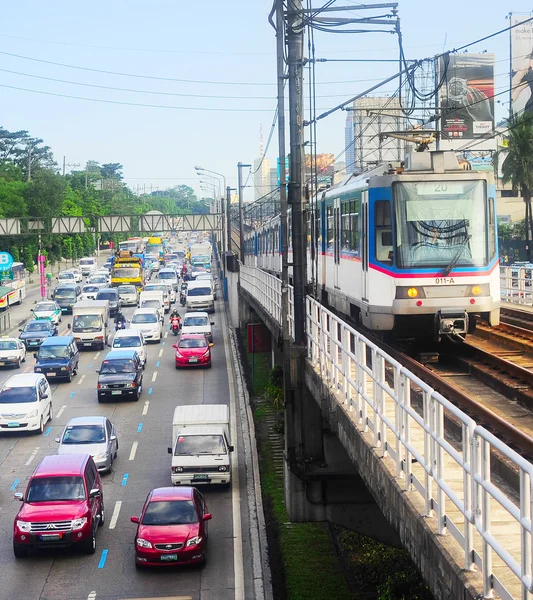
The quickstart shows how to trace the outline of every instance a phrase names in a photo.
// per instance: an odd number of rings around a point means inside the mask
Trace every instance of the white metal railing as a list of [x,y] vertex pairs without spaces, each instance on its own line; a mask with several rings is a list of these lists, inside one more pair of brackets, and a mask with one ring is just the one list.
[[502,266],[500,269],[500,277],[501,297],[502,301],[514,303],[518,304],[533,305],[533,290],[532,286],[533,266]]
[[[306,326],[308,345],[308,358],[339,402],[352,417],[355,425],[360,431],[371,436],[379,456],[394,460],[395,475],[406,490],[418,493],[424,502],[426,516],[436,516],[438,535],[451,535],[463,550],[463,569],[469,570],[479,569],[483,576],[484,596],[491,599],[496,593],[501,599],[528,598],[533,590],[532,567],[532,497],[533,465],[524,459],[362,335],[310,297],[306,298]],[[281,312],[281,289],[279,279],[256,268],[241,266],[241,286],[260,302],[279,324]],[[517,500],[512,500],[505,487],[492,477],[490,456],[493,451],[500,452],[521,476]],[[453,440],[445,433],[444,424],[445,415],[451,415],[461,428],[460,440]]]

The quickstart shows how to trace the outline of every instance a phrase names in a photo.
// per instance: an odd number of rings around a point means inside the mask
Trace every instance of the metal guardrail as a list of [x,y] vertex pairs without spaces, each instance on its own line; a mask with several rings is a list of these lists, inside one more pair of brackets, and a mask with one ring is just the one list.
[[501,299],[504,302],[510,302],[516,304],[533,305],[533,289],[532,285],[533,265],[529,266],[523,267],[504,266],[500,268],[500,277]]
[[[464,558],[462,568],[468,571],[479,569],[483,577],[484,597],[489,598],[496,594],[503,599],[512,600],[514,596],[507,587],[521,588],[520,598],[529,598],[533,588],[532,569],[533,465],[523,458],[354,329],[308,296],[306,300],[306,326],[308,345],[308,359],[346,411],[351,414],[355,425],[362,433],[372,436],[374,445],[380,457],[388,457],[394,461],[395,475],[406,491],[418,493],[424,503],[426,516],[436,516],[437,534],[451,535],[462,549]],[[240,285],[256,299],[277,322],[281,322],[281,282],[275,277],[257,268],[241,266]],[[520,481],[519,500],[515,503],[492,475],[490,457],[493,450],[503,454],[519,473]],[[444,423],[445,415],[452,415],[461,427],[461,439],[457,442],[449,440],[445,433]],[[500,578],[505,566],[518,578],[506,586]],[[412,402],[415,390],[421,399],[420,405]]]

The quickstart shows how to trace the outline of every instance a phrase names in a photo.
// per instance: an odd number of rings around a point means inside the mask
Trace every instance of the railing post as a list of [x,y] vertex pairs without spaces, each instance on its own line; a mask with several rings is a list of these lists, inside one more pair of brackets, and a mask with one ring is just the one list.
[[467,423],[462,423],[462,444],[463,466],[463,483],[464,505],[464,552],[465,570],[473,570],[475,565],[474,558],[473,516],[472,497],[473,462],[472,443],[471,431]]
[[[489,492],[483,487],[481,487],[482,504],[481,507],[482,512],[481,517],[482,528],[483,566],[483,578],[485,598],[493,598],[492,574],[493,572],[492,555],[492,548],[489,543],[485,540],[485,534],[490,534],[491,530],[491,509],[490,502],[491,500]],[[484,439],[480,439],[481,467],[481,480],[485,483],[491,482],[490,455],[490,443]]]

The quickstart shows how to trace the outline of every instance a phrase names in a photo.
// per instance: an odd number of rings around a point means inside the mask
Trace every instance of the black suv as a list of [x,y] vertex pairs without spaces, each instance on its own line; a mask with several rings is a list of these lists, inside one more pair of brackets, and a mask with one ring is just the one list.
[[109,300],[110,316],[115,316],[118,312],[121,305],[118,290],[114,288],[102,288],[97,294],[95,300]]
[[122,350],[113,350],[108,353],[97,372],[99,374],[97,388],[98,402],[103,402],[107,400],[130,399],[137,401],[142,391],[143,367],[137,351],[129,349]]

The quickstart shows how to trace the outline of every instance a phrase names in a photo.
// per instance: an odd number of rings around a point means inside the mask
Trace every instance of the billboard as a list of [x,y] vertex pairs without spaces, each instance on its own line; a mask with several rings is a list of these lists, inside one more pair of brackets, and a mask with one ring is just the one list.
[[[466,53],[458,55],[453,54],[441,57],[439,61],[439,77],[444,81],[439,93],[441,114],[441,149],[457,149],[461,146],[461,142],[466,142],[492,136],[494,132],[494,55],[489,53],[477,54]],[[476,149],[495,149],[495,139],[489,139],[476,145]],[[448,57],[450,61],[446,64]]]
[[523,111],[533,113],[533,22],[529,22],[518,25],[531,16],[522,14],[518,15],[513,14],[511,17],[511,26],[515,26],[511,31],[511,37],[512,77],[511,81],[512,95],[512,112],[520,115]]

